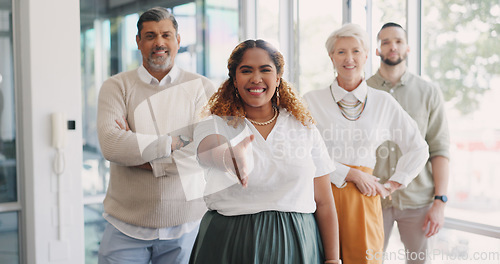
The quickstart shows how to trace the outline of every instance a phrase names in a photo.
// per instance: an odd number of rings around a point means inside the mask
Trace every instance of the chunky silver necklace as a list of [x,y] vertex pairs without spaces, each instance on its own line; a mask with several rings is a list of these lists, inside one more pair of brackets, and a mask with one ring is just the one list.
[[[366,94],[365,101],[363,104],[361,101],[357,100],[357,103],[353,104],[349,104],[344,101],[343,99],[337,102],[337,104],[340,110],[342,115],[347,119],[351,121],[355,121],[359,119],[361,115],[365,108],[367,100],[367,96]],[[331,95],[334,101],[335,102],[336,102],[335,98],[333,94],[333,85],[331,85],[330,89]]]
[[264,122],[260,122],[253,120],[249,118],[247,118],[252,124],[260,126],[264,126],[269,124],[275,121],[278,115],[278,113],[277,109],[273,107],[274,111],[274,113],[273,117],[269,120]]

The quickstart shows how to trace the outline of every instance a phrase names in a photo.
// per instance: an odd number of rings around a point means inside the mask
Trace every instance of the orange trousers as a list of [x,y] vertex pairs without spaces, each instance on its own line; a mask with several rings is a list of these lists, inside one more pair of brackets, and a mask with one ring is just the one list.
[[[344,264],[380,264],[383,260],[384,232],[383,218],[380,198],[379,195],[372,197],[366,196],[359,192],[355,184],[348,181],[344,188],[338,188],[332,183],[332,190],[336,207],[339,225],[340,249],[341,258]],[[358,169],[370,174],[374,173],[372,169],[364,167],[346,165],[350,167]]]

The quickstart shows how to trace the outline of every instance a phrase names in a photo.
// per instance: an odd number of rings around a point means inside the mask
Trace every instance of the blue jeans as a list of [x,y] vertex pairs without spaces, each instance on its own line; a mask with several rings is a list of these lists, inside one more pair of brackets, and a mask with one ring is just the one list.
[[198,232],[197,228],[177,239],[171,240],[141,240],[130,237],[117,230],[114,226],[108,223],[105,229],[100,246],[98,260],[98,264],[147,264],[151,262],[153,264],[183,264],[188,263],[194,242]]

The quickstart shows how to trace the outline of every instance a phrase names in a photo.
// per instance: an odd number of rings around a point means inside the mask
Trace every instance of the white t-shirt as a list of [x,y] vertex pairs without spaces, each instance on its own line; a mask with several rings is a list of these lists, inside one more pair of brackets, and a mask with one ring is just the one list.
[[[367,86],[364,80],[355,90],[348,92],[339,86],[336,80],[331,86],[325,89],[318,90],[307,93],[304,97],[317,123],[318,128],[324,140],[330,155],[334,159],[337,170],[330,175],[331,182],[340,188],[343,184],[350,168],[342,164],[374,168],[376,161],[376,149],[383,142],[390,140],[398,144],[403,154],[398,162],[393,175],[390,180],[400,183],[405,187],[414,179],[423,168],[429,156],[428,147],[425,141],[421,135],[415,122],[403,109],[395,99],[386,92],[377,90]],[[345,97],[350,100],[355,98],[366,104],[363,112],[358,120],[350,121],[343,116],[336,102]]]
[[196,127],[194,134],[194,141],[197,145],[207,136],[213,134],[221,134],[231,141],[232,147],[248,136],[254,133],[255,139],[247,150],[249,166],[252,170],[249,174],[247,188],[242,188],[235,176],[216,168],[207,168],[206,175],[205,201],[209,210],[217,210],[220,214],[228,216],[257,213],[264,211],[275,211],[309,213],[315,212],[316,206],[314,199],[314,178],[328,174],[333,171],[335,167],[329,155],[319,132],[315,126],[305,127],[288,112],[282,108],[273,129],[265,140],[249,120],[245,120],[245,124],[234,128],[221,118],[217,116],[213,116]]

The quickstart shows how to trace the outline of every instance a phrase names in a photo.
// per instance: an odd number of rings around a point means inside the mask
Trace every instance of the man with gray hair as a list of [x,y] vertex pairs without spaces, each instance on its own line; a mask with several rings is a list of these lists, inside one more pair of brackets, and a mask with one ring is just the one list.
[[99,93],[97,127],[99,140],[103,156],[110,161],[110,180],[104,203],[104,218],[108,221],[101,243],[99,253],[99,264],[108,264],[187,263],[198,231],[200,220],[206,210],[205,204],[202,198],[203,184],[203,171],[197,171],[194,144],[188,144],[192,141],[194,125],[199,119],[200,111],[216,88],[206,77],[182,70],[175,65],[174,60],[179,49],[180,39],[177,22],[173,15],[165,8],[155,7],[142,14],[137,24],[138,31],[136,41],[143,58],[142,65],[137,69],[117,74],[104,82]]
[[[444,209],[447,201],[446,197],[449,173],[449,134],[444,107],[444,102],[440,91],[436,86],[409,72],[406,65],[406,61],[409,48],[405,30],[398,24],[390,22],[384,25],[378,34],[378,45],[376,53],[381,59],[380,67],[377,73],[367,80],[367,85],[390,93],[416,122],[422,135],[428,144],[430,158],[425,167],[406,189],[397,190],[392,195],[392,199],[382,199],[385,239],[384,248],[386,248],[395,222],[397,222],[400,235],[407,252],[417,258],[407,259],[407,263],[426,263],[427,238],[437,234],[444,223]],[[401,153],[397,145],[392,142],[386,142],[377,149],[377,162],[373,173],[381,178],[382,183],[391,177]]]

